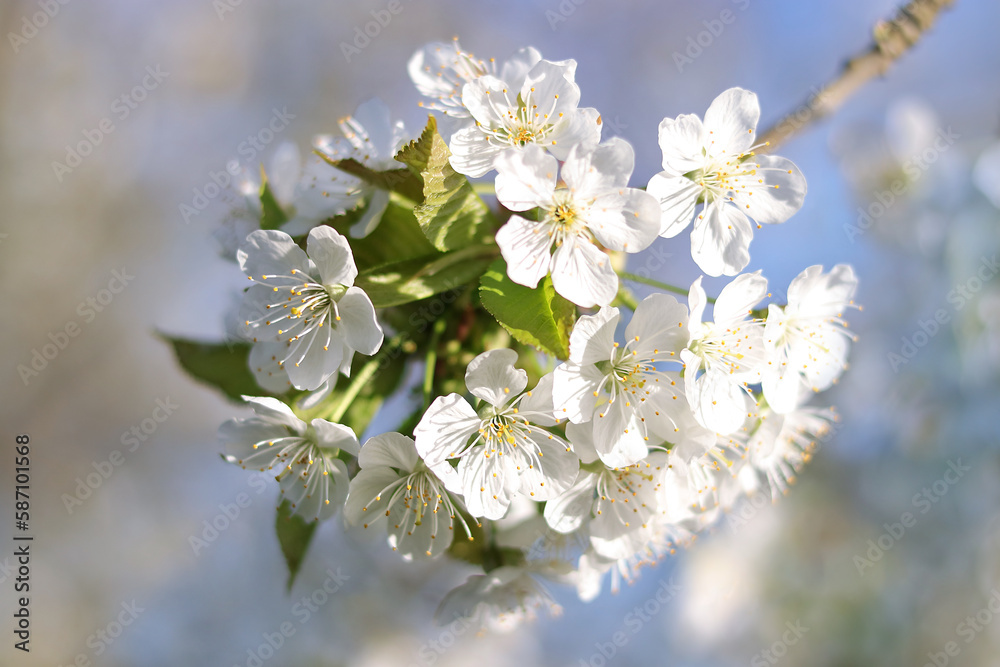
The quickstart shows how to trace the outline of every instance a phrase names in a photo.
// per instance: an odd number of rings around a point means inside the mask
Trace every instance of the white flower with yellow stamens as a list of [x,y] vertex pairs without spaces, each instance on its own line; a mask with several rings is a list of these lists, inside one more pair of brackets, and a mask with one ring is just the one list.
[[[393,159],[408,139],[403,121],[393,121],[390,110],[380,99],[374,98],[359,105],[354,114],[337,121],[343,136],[321,135],[314,140],[316,149],[330,159],[339,160],[352,159],[374,171],[391,171],[401,166]],[[318,156],[313,156],[326,168],[320,168],[321,176],[306,184],[305,190],[310,191],[313,200],[321,202],[324,198],[353,197],[354,206],[364,200],[366,208],[358,221],[348,231],[353,238],[364,238],[377,227],[389,203],[390,195],[388,190],[367,183],[330,166]],[[297,235],[309,229],[300,226],[292,227],[295,221],[289,221],[282,229]],[[333,177],[329,177],[329,169],[335,172]]]
[[[626,187],[634,165],[634,151],[626,141],[615,138],[589,152],[578,146],[571,150],[560,170],[557,160],[535,144],[521,150],[505,152],[497,158],[496,194],[499,202],[512,211],[526,211],[540,207],[542,216],[536,221],[513,215],[495,236],[507,266],[508,275],[514,282],[534,288],[550,271],[555,292],[582,307],[606,306],[618,292],[618,279],[609,258],[596,243],[615,251],[638,252],[646,248],[657,238],[661,214],[654,197],[640,190]],[[560,175],[564,182],[561,186],[557,184]]]
[[740,88],[731,88],[718,96],[710,106],[703,121],[693,113],[664,119],[659,126],[659,142],[663,155],[663,171],[653,176],[646,190],[660,201],[662,212],[661,237],[674,237],[694,222],[691,238],[693,259],[710,276],[736,275],[749,263],[749,243],[753,235],[751,222],[772,224],[784,222],[801,208],[807,189],[805,179],[794,162],[781,157],[755,154],[754,134],[761,113],[756,94]]
[[[441,479],[421,462],[412,439],[395,432],[378,435],[368,440],[361,449],[358,460],[361,469],[351,483],[344,516],[351,525],[361,524],[366,528],[385,522],[390,546],[406,559],[438,556],[450,547],[457,525],[464,529],[465,537],[472,539],[470,528],[462,517],[456,502],[450,495]],[[447,478],[458,474],[451,467],[439,469]]]
[[830,408],[803,407],[783,415],[767,410],[762,413],[760,425],[750,438],[747,447],[749,462],[755,474],[756,482],[775,500],[788,491],[789,486],[794,483],[796,474],[811,457],[817,446],[817,441],[829,437],[832,422],[837,421],[836,413]]
[[623,467],[637,463],[648,456],[648,446],[675,438],[678,425],[678,411],[688,407],[677,399],[681,389],[678,373],[662,368],[665,362],[680,363],[680,352],[687,338],[688,309],[668,294],[652,294],[639,304],[625,331],[626,343],[622,345],[615,341],[615,330],[621,317],[618,308],[604,307],[597,314],[580,317],[570,337],[570,358],[553,371],[553,403],[557,417],[564,417],[577,424],[591,422],[593,430],[593,441],[600,459],[609,467]]
[[766,357],[763,342],[763,321],[752,317],[751,312],[767,295],[767,280],[757,272],[740,275],[723,289],[716,301],[713,312],[714,321],[702,321],[707,301],[700,277],[692,284],[689,293],[690,318],[689,341],[680,356],[685,366],[684,382],[686,397],[699,424],[722,435],[729,435],[741,427],[754,406],[747,385],[759,383]]
[[[469,392],[484,402],[478,413],[463,397],[455,393],[435,399],[414,430],[417,451],[430,469],[439,474],[449,490],[463,495],[466,507],[472,516],[501,519],[516,494],[522,493],[537,501],[547,500],[566,490],[575,480],[578,469],[578,459],[565,440],[540,427],[556,424],[551,412],[543,408],[547,391],[543,386],[522,394],[528,380],[525,371],[513,368],[518,354],[511,349],[497,349],[480,354],[469,364],[465,379]],[[458,459],[457,476],[448,475],[447,469],[451,469],[450,459]]]
[[248,469],[277,471],[276,478],[280,483],[282,498],[290,503],[293,512],[308,520],[326,519],[334,514],[344,503],[347,496],[349,479],[346,465],[337,456],[341,450],[353,455],[358,453],[358,441],[353,431],[346,426],[315,418],[308,424],[296,416],[288,406],[272,397],[245,397],[256,414],[248,419],[231,419],[220,426],[219,437],[226,446],[226,460]]
[[580,89],[574,81],[576,66],[575,60],[555,62],[540,59],[523,77],[523,83],[486,74],[464,85],[461,100],[471,115],[471,122],[454,133],[450,139],[451,165],[457,172],[472,177],[483,176],[494,168],[496,159],[506,151],[520,149],[531,144],[537,144],[552,153],[557,159],[565,160],[573,147],[579,144],[586,150],[599,144],[601,130],[599,113],[593,108],[578,108]]
[[769,355],[763,374],[762,387],[769,406],[776,412],[787,413],[799,407],[810,390],[817,392],[829,388],[840,376],[846,368],[848,354],[853,336],[847,329],[843,317],[845,310],[853,306],[853,298],[859,282],[851,266],[838,264],[825,274],[820,264],[807,268],[794,279],[788,289],[788,303],[783,307],[770,303],[764,330],[765,345]]
[[307,240],[308,256],[286,233],[274,230],[258,230],[249,235],[237,254],[241,268],[254,284],[246,292],[241,310],[241,318],[247,329],[245,333],[255,344],[253,356],[257,361],[270,359],[271,363],[251,364],[252,369],[265,387],[275,386],[273,376],[276,371],[284,371],[293,387],[309,391],[319,388],[339,371],[349,374],[354,351],[371,356],[379,349],[383,340],[383,332],[376,319],[373,305],[365,292],[353,284],[358,272],[347,240],[329,226],[313,228]]
[[408,74],[420,93],[432,99],[430,103],[421,105],[455,119],[468,118],[470,114],[462,102],[462,93],[464,85],[486,75],[497,76],[519,90],[527,71],[541,59],[539,52],[532,47],[522,48],[499,68],[493,58],[482,60],[463,50],[456,37],[451,44],[436,42],[428,44],[416,52],[408,63]]
[[561,533],[571,533],[586,525],[589,529],[590,542],[597,554],[604,558],[615,560],[631,556],[642,548],[653,536],[656,524],[661,520],[658,499],[660,482],[667,458],[666,451],[654,451],[644,459],[632,465],[613,468],[600,463],[592,440],[594,432],[586,426],[569,423],[567,427],[567,435],[584,463],[573,486],[565,492],[547,503],[544,512],[545,520],[551,528]]

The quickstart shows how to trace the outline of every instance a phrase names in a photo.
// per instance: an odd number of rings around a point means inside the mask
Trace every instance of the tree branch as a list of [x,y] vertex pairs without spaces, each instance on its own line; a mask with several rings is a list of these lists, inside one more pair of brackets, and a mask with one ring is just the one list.
[[840,74],[793,111],[765,131],[759,138],[759,142],[769,144],[756,149],[761,153],[768,152],[804,128],[837,110],[855,92],[873,78],[883,76],[894,62],[918,42],[923,35],[935,22],[939,13],[953,4],[955,0],[911,0],[891,20],[878,22],[873,29],[873,42],[869,48],[846,62]]

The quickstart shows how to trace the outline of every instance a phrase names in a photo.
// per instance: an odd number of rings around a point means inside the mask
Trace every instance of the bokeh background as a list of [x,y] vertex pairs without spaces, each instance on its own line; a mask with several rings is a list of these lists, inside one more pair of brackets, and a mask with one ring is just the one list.
[[[861,277],[851,370],[821,402],[837,404],[842,421],[782,502],[753,504],[619,593],[582,605],[569,588],[551,588],[564,611],[505,636],[444,636],[431,620],[438,599],[468,573],[449,562],[415,567],[398,562],[380,538],[345,534],[336,520],[322,525],[292,595],[285,595],[284,565],[273,533],[274,487],[258,493],[243,471],[220,461],[216,425],[244,410],[184,376],[155,331],[218,340],[242,282],[237,267],[221,258],[216,236],[235,196],[221,195],[188,222],[180,211],[273,115],[284,108],[296,117],[254,162],[265,161],[281,139],[307,145],[363,100],[378,95],[416,132],[425,121],[404,66],[419,45],[456,36],[477,55],[503,57],[530,43],[550,59],[576,58],[584,105],[602,110],[606,136],[622,135],[637,149],[636,185],[658,170],[657,124],[663,116],[703,112],[716,94],[735,84],[759,93],[765,126],[793,110],[870,40],[872,24],[896,10],[891,0],[687,2],[584,0],[401,0],[403,11],[348,62],[341,47],[388,2],[210,0],[49,2],[6,0],[0,6],[0,295],[2,306],[0,596],[1,665],[71,665],[213,666],[256,664],[248,654],[288,620],[297,631],[264,665],[472,665],[924,665],[932,653],[954,665],[1000,665],[1000,620],[987,610],[972,633],[961,625],[1000,595],[1000,279],[988,268],[1000,249],[1000,177],[977,165],[1000,131],[1000,5],[989,0],[961,0],[886,77],[867,86],[833,117],[807,129],[779,150],[798,163],[810,182],[805,207],[789,223],[757,233],[749,269],[764,269],[777,295],[808,264],[850,262]],[[11,648],[14,434],[30,433],[32,450],[32,639],[30,656]],[[686,286],[696,275],[685,236],[655,246],[670,255],[654,277]],[[189,540],[242,492],[252,501],[208,547],[196,554]],[[339,567],[349,581],[304,623],[292,608]],[[37,376],[22,377],[17,370],[70,322],[80,331]],[[115,128],[71,172],[57,174],[52,166],[107,117]],[[636,631],[626,616],[671,579],[680,592]],[[63,501],[117,449],[125,459],[78,507]],[[159,399],[178,406],[133,452],[122,446],[122,435],[151,417]],[[123,117],[116,100],[157,67],[169,74]],[[124,603],[142,610],[110,645],[91,637],[118,617]],[[100,297],[116,270],[135,277],[98,312],[86,299]],[[698,52],[690,46],[726,9],[734,18]],[[34,33],[24,25],[45,5],[58,10]],[[884,537],[905,511],[916,517],[901,537]],[[937,311],[949,316],[933,335],[916,335]],[[608,659],[600,651],[622,629],[629,640]],[[970,468],[953,484],[939,482],[956,462]],[[787,623],[808,629],[792,644],[785,643]],[[914,345],[912,358],[892,363],[908,341]]]

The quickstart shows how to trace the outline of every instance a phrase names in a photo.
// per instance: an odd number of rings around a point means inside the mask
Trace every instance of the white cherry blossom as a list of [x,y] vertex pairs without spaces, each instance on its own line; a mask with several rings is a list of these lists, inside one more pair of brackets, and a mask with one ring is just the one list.
[[430,103],[419,104],[451,118],[462,119],[471,116],[462,101],[462,92],[465,84],[487,75],[497,76],[502,80],[509,82],[515,89],[519,89],[527,73],[542,57],[534,47],[523,48],[498,68],[495,59],[482,60],[463,50],[456,37],[450,44],[435,42],[428,44],[420,49],[411,57],[407,68],[411,79],[420,93],[431,99]]
[[247,335],[255,344],[251,356],[251,368],[261,383],[268,388],[284,383],[283,371],[292,385],[299,389],[316,390],[339,371],[349,374],[354,351],[373,355],[383,343],[383,332],[376,319],[373,305],[364,291],[353,284],[358,272],[347,240],[330,227],[320,226],[310,231],[307,242],[308,255],[286,233],[275,230],[258,230],[249,235],[237,255],[240,266],[253,284],[245,294],[241,312]]
[[663,171],[653,176],[646,190],[661,202],[662,216],[661,235],[669,238],[677,235],[694,222],[691,238],[692,256],[700,268],[710,276],[735,275],[748,265],[753,228],[751,222],[772,224],[784,222],[801,208],[806,192],[806,181],[795,164],[785,158],[754,153],[754,135],[760,114],[757,95],[740,88],[731,88],[718,96],[710,106],[703,120],[692,114],[663,119],[659,127],[659,142],[663,155]]
[[810,390],[814,392],[825,390],[833,384],[845,369],[852,336],[843,318],[846,309],[852,307],[858,281],[850,265],[838,264],[825,274],[821,265],[811,266],[798,275],[788,287],[788,304],[783,307],[770,303],[764,331],[765,346],[768,352],[768,362],[763,372],[762,387],[769,406],[777,412],[785,413],[796,409]]
[[626,187],[634,165],[634,151],[626,141],[616,138],[590,151],[574,146],[560,169],[557,160],[536,144],[517,151],[506,151],[496,159],[496,190],[498,200],[511,211],[521,212],[540,207],[542,216],[536,222],[515,214],[497,233],[496,239],[507,265],[508,276],[515,282],[534,288],[550,272],[555,292],[582,307],[604,306],[609,304],[618,292],[618,279],[609,258],[596,243],[615,251],[640,252],[658,237],[660,214],[656,199],[641,190]]
[[472,116],[468,123],[452,135],[449,147],[452,153],[450,164],[457,172],[472,177],[483,176],[494,168],[496,159],[506,151],[519,149],[531,144],[542,146],[560,160],[565,160],[573,146],[580,144],[586,149],[599,144],[601,130],[599,113],[593,108],[578,108],[580,90],[575,81],[576,60],[556,61],[539,60],[522,78],[506,80],[488,73],[464,84],[461,101]]
[[796,475],[805,463],[809,461],[817,446],[817,441],[829,436],[831,424],[837,421],[836,413],[830,408],[803,407],[786,414],[777,413],[770,410],[762,411],[760,424],[749,440],[747,447],[750,465],[759,478],[761,483],[775,500],[788,491],[789,485],[794,483]]
[[659,480],[665,467],[667,455],[665,451],[654,451],[644,459],[632,465],[614,468],[596,462],[597,452],[592,441],[593,431],[585,425],[567,424],[567,435],[585,463],[572,487],[545,504],[544,517],[550,527],[561,533],[569,533],[588,525],[591,545],[599,556],[611,559],[627,558],[640,550],[653,536],[654,526],[660,520],[658,502]]
[[276,470],[283,500],[289,501],[293,512],[308,520],[322,520],[334,514],[344,503],[347,496],[349,480],[346,465],[336,456],[341,450],[355,456],[359,450],[357,438],[349,427],[315,418],[308,424],[296,416],[287,405],[271,397],[243,397],[256,414],[248,419],[230,419],[219,428],[219,437],[226,446],[226,459],[243,467],[261,471]]
[[[409,138],[402,120],[392,121],[391,110],[380,100],[375,98],[361,104],[352,116],[341,119],[338,123],[343,136],[324,135],[316,138],[316,149],[333,160],[353,159],[374,171],[386,171],[401,168],[401,164],[393,159]],[[335,199],[339,196],[353,196],[356,205],[362,201],[366,202],[366,208],[358,221],[349,230],[352,237],[361,238],[368,236],[377,226],[389,203],[390,195],[388,191],[365,182],[334,168],[338,176],[333,182],[328,178],[316,179],[307,186],[314,191],[314,195]],[[305,229],[297,228],[293,233],[305,233]],[[293,221],[289,221],[284,228],[288,231]],[[344,195],[340,195],[348,187],[345,183],[349,184],[349,191]]]
[[751,311],[767,294],[767,281],[757,272],[740,276],[727,285],[719,295],[713,310],[714,321],[702,321],[707,299],[699,277],[691,286],[689,294],[690,318],[689,339],[680,356],[685,366],[684,384],[686,396],[696,419],[701,425],[722,435],[728,435],[739,429],[751,411],[753,405],[747,385],[761,382],[761,371],[765,361],[765,349],[763,343],[763,322],[752,317]]
[[[361,469],[351,482],[344,515],[350,524],[362,524],[366,528],[385,522],[390,546],[406,559],[438,556],[449,548],[452,542],[456,524],[463,528],[467,537],[471,539],[470,531],[441,479],[421,462],[412,439],[397,433],[386,433],[370,438],[362,447],[357,460]],[[440,468],[441,473],[451,476],[458,475],[454,470]]]
[[[523,493],[535,500],[548,500],[568,488],[576,478],[578,459],[564,440],[540,426],[556,424],[550,411],[542,409],[547,391],[543,386],[538,394],[522,393],[528,380],[525,371],[514,368],[518,353],[508,349],[497,349],[480,354],[469,364],[465,378],[468,391],[484,403],[478,412],[459,394],[437,397],[414,430],[417,451],[431,470],[440,473],[449,490],[463,495],[466,507],[473,516],[497,520],[503,516],[515,495]],[[444,468],[451,468],[448,459],[458,459],[457,477],[448,476]]]
[[621,317],[617,308],[604,307],[596,314],[582,316],[575,325],[570,338],[570,358],[553,371],[553,402],[557,416],[567,418],[574,423],[591,423],[593,438],[599,458],[609,467],[624,467],[646,459],[649,444],[657,444],[675,436],[680,385],[678,373],[662,368],[665,362],[680,362],[680,352],[687,340],[688,309],[668,294],[652,294],[640,303],[626,328],[624,346],[615,341],[615,331]]
[[547,608],[551,616],[559,615],[563,609],[554,601],[551,595],[532,575],[530,569],[512,566],[503,566],[484,574],[471,575],[466,582],[449,592],[442,601],[435,613],[435,621],[442,626],[460,619],[468,620],[480,632],[511,632],[524,622],[536,618],[538,609]]

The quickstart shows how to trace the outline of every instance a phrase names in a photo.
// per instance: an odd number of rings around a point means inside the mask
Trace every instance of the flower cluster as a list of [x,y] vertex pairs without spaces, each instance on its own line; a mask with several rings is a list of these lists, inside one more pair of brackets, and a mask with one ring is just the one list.
[[[806,182],[792,161],[756,152],[757,97],[737,87],[723,92],[704,114],[665,118],[658,129],[664,168],[642,188],[630,187],[635,151],[620,137],[602,142],[600,114],[581,105],[575,60],[549,61],[529,47],[502,64],[476,58],[456,42],[425,46],[410,60],[408,72],[430,108],[447,120],[439,133],[435,119],[411,142],[380,101],[368,102],[339,124],[343,137],[320,136],[304,168],[296,150],[281,149],[266,180],[253,184],[262,227],[246,235],[235,256],[248,281],[239,316],[253,378],[270,397],[244,397],[256,415],[227,422],[220,430],[229,462],[274,473],[291,512],[309,520],[328,518],[340,508],[348,525],[387,531],[389,546],[407,560],[451,555],[484,567],[444,600],[442,615],[479,616],[483,626],[501,630],[553,603],[538,578],[573,584],[589,600],[609,573],[614,585],[695,537],[748,492],[783,493],[835,417],[830,409],[807,406],[812,394],[829,388],[845,369],[852,338],[843,315],[852,306],[858,280],[847,265],[807,267],[788,287],[786,299],[772,301],[762,271],[746,272],[754,224],[784,222],[803,205]],[[667,285],[637,303],[618,277],[626,257],[690,227],[692,257],[706,275],[733,277],[713,300],[696,276],[687,290]],[[423,405],[394,430],[358,441],[388,393],[404,393],[408,364],[421,367]],[[492,186],[500,210],[493,214],[468,181],[496,171]],[[351,371],[355,353],[371,358]]]

